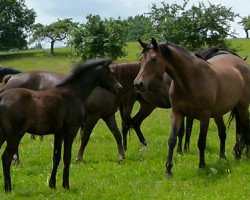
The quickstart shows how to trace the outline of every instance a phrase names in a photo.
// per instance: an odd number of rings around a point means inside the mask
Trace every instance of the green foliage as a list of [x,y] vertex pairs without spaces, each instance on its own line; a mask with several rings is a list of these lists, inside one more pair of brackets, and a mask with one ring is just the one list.
[[137,15],[134,17],[129,17],[127,20],[127,21],[129,25],[127,39],[127,41],[137,41],[139,37],[140,38],[144,39],[147,36],[144,36],[150,34],[152,35],[156,34],[155,33],[153,29],[153,25],[152,22],[149,17],[148,17],[144,15]]
[[35,11],[32,9],[28,9],[25,4],[25,0],[0,0],[0,51],[5,51],[15,49],[23,49],[27,48],[27,40],[26,42],[27,35],[30,29],[32,24],[34,23],[36,15]]
[[67,19],[59,20],[48,25],[43,25],[39,23],[34,25],[33,28],[33,33],[31,41],[30,40],[31,43],[37,41],[41,42],[42,41],[46,39],[47,39],[50,41],[51,45],[51,52],[50,52],[53,57],[54,53],[54,46],[55,42],[60,41],[69,40],[73,30],[77,27],[77,23],[71,21],[73,20],[69,18],[65,18]]
[[99,15],[88,15],[86,18],[87,22],[79,27],[77,30],[75,30],[73,39],[71,43],[74,48],[74,57],[77,59],[84,60],[92,58],[101,57],[110,57],[115,58],[120,57],[125,55],[124,46],[126,46],[126,42],[127,30],[126,32],[127,23],[119,19],[116,20],[111,18],[109,19],[102,20]]
[[229,9],[223,6],[219,5],[212,5],[210,2],[207,8],[203,2],[199,2],[197,6],[193,4],[189,10],[187,7],[189,1],[184,1],[183,5],[173,4],[169,4],[162,1],[162,7],[157,8],[156,4],[152,4],[150,12],[148,13],[150,18],[151,18],[156,30],[157,30],[159,39],[172,42],[186,47],[190,50],[195,50],[205,46],[220,46],[227,47],[228,45],[226,42],[225,38],[234,34],[230,32],[230,22],[234,21],[234,19],[237,15],[232,12],[230,7]]

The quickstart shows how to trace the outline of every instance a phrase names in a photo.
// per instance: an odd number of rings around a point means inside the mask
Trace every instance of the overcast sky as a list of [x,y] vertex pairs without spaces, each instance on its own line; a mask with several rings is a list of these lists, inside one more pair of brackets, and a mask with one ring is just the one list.
[[[128,18],[127,17],[145,13],[149,11],[150,6],[155,3],[160,7],[162,0],[98,0],[25,0],[26,4],[28,8],[33,8],[37,14],[36,22],[44,24],[49,24],[52,22],[57,21],[57,19],[70,18],[78,22],[83,23],[87,15],[90,14],[99,15],[103,18],[111,18],[109,17],[118,18],[119,16],[124,19]],[[228,8],[231,7],[233,12],[238,13],[242,16],[246,16],[250,15],[250,4],[249,0],[209,0],[209,2],[216,5],[220,4]],[[241,25],[234,23],[232,26],[236,31],[239,34],[238,37],[246,37]],[[184,0],[168,0],[164,2],[171,3],[176,3],[182,5]],[[189,5],[197,4],[198,0],[190,0],[188,4]],[[208,3],[208,1],[204,1],[202,2]]]

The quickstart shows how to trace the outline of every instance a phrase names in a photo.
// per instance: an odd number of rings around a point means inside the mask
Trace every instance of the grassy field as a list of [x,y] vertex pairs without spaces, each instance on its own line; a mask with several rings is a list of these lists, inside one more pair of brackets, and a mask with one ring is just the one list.
[[[141,199],[145,200],[180,199],[203,199],[231,199],[250,199],[250,160],[245,157],[238,161],[234,160],[232,150],[235,140],[235,123],[231,125],[227,132],[226,152],[227,160],[219,159],[219,142],[217,128],[211,119],[207,142],[206,157],[207,167],[203,169],[198,169],[198,151],[196,143],[198,135],[199,125],[195,120],[191,140],[190,152],[181,156],[174,154],[174,176],[171,180],[164,177],[167,152],[168,147],[167,143],[170,130],[170,123],[169,110],[157,108],[142,124],[142,130],[148,142],[148,150],[144,152],[139,151],[140,147],[135,133],[131,131],[128,142],[128,148],[125,161],[120,163],[118,159],[115,141],[111,133],[101,120],[94,129],[84,155],[84,162],[77,164],[74,159],[80,146],[79,134],[74,142],[72,162],[70,170],[70,190],[65,190],[61,187],[63,163],[60,163],[57,178],[57,189],[53,190],[48,187],[47,180],[51,171],[53,143],[53,136],[46,136],[43,141],[37,140],[31,141],[28,133],[21,142],[20,147],[21,164],[11,168],[13,190],[12,194],[4,194],[4,189],[0,190],[0,199],[7,200],[18,199],[30,199],[35,200],[42,199],[65,200],[77,199],[128,200]],[[56,57],[50,57],[47,50],[16,52],[0,54],[0,65],[14,67],[23,70],[39,69],[64,72],[69,71],[72,65],[69,56],[71,50],[67,48],[55,49]],[[116,62],[127,62],[137,61],[140,51],[138,43],[130,43],[127,49],[128,56],[120,59]],[[232,40],[233,46],[240,46],[239,56],[250,56],[250,40],[242,39]],[[3,185],[3,176],[0,172],[0,185]],[[119,126],[121,121],[117,112],[117,118]],[[2,155],[5,144],[0,151]],[[138,105],[136,105],[134,112],[138,109]],[[225,116],[226,121],[229,116]]]

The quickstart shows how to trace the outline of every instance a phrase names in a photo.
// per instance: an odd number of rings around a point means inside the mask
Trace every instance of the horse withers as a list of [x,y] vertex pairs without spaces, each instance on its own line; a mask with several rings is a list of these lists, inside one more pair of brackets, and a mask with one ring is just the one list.
[[217,125],[220,139],[220,156],[225,157],[226,128],[223,121],[223,115],[231,110],[236,119],[236,143],[234,149],[236,158],[240,158],[244,143],[249,147],[250,143],[249,116],[248,111],[250,100],[250,71],[248,65],[243,59],[231,54],[227,54],[216,56],[206,61],[192,54],[182,47],[171,43],[158,44],[156,40],[152,38],[151,43],[148,44],[141,41],[139,42],[143,48],[141,59],[141,69],[135,81],[135,85],[146,90],[155,79],[161,80],[164,73],[168,73],[173,80],[170,87],[169,93],[172,107],[171,112],[171,122],[172,128],[168,143],[169,147],[168,156],[166,164],[166,176],[172,176],[173,156],[173,150],[176,144],[177,138],[184,116],[200,120],[200,130],[198,142],[198,146],[200,154],[199,167],[205,167],[205,153],[207,132],[210,118],[214,118]]
[[109,67],[111,60],[106,59],[88,61],[75,67],[71,74],[53,88],[43,91],[35,91],[23,88],[12,88],[5,91],[0,94],[0,147],[6,140],[7,144],[2,156],[2,164],[4,176],[4,187],[6,192],[11,191],[11,181],[10,168],[13,154],[17,151],[20,141],[26,132],[37,135],[54,134],[54,144],[53,163],[51,175],[49,181],[49,185],[52,189],[56,187],[56,173],[61,157],[62,142],[64,142],[64,153],[63,157],[64,163],[63,176],[63,180],[62,184],[64,188],[69,189],[69,169],[71,158],[72,144],[78,130],[82,125],[84,117],[84,112],[82,108],[82,102],[86,100],[93,89],[98,85],[116,93],[121,89],[121,85],[117,81],[114,76]]

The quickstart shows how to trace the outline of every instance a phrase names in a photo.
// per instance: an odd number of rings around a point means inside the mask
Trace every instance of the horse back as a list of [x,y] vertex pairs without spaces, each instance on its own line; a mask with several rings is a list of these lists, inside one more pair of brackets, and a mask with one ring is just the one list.
[[[60,130],[65,122],[68,115],[74,116],[71,112],[79,112],[78,117],[82,119],[81,114],[79,108],[79,104],[78,107],[74,109],[74,103],[69,104],[65,99],[67,99],[60,93],[56,92],[52,89],[45,91],[35,91],[23,88],[13,88],[8,90],[7,90],[0,94],[0,114],[1,118],[0,123],[5,129],[13,131],[13,127],[10,127],[10,124],[17,124],[14,122],[19,122],[18,126],[30,133],[41,135],[47,134],[51,134],[51,132]],[[72,121],[76,120],[78,122],[80,121],[75,116]],[[72,109],[67,107],[72,107]],[[67,98],[70,99],[70,97]]]
[[25,88],[36,90],[46,90],[54,86],[62,81],[66,76],[66,75],[59,73],[54,72],[38,71],[26,71],[28,72],[24,72],[17,74],[9,75],[5,77],[3,82],[2,89],[3,90],[7,90],[7,89],[20,87]]

